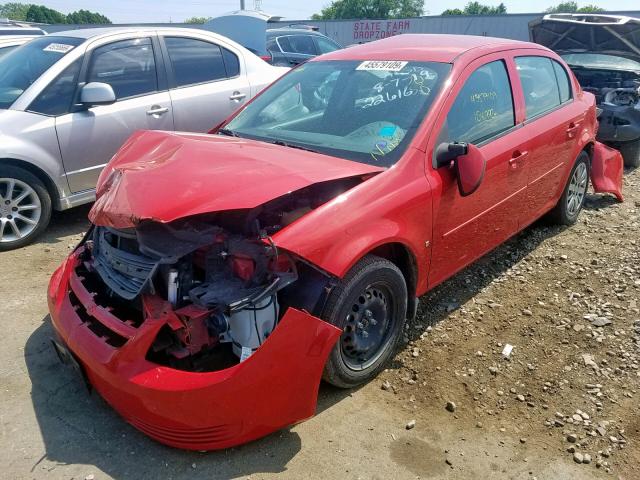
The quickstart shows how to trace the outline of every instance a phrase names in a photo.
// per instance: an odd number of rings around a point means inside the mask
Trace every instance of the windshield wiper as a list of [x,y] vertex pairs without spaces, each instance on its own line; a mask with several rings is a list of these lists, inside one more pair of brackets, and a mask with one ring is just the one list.
[[295,144],[288,143],[284,141],[280,140],[276,140],[274,141],[268,143],[270,143],[281,146],[298,149],[314,153],[320,153],[319,151],[302,146]]
[[239,137],[239,136],[235,131],[228,129],[222,128],[217,131],[218,134],[227,135],[225,136]]

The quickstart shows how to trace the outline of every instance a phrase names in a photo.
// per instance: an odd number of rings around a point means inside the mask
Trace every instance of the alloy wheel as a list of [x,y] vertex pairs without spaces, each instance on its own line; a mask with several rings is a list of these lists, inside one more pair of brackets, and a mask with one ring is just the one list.
[[582,207],[583,201],[587,191],[588,177],[587,166],[584,162],[580,162],[577,166],[571,178],[566,199],[567,205],[567,213],[572,217],[576,216]]
[[0,178],[0,243],[5,243],[14,242],[23,238],[30,234],[37,228],[42,212],[42,206],[39,197],[34,189],[26,183],[20,180],[12,178]]

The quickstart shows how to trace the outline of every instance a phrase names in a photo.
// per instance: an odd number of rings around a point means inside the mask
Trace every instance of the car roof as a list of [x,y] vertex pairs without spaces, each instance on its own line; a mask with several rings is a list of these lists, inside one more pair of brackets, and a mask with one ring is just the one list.
[[122,33],[144,33],[155,32],[159,30],[166,31],[168,30],[174,32],[180,33],[197,32],[201,33],[204,32],[213,34],[219,36],[213,32],[201,29],[196,29],[173,27],[98,27],[96,28],[78,29],[61,31],[53,33],[50,36],[60,36],[85,39],[90,39]]
[[546,47],[526,42],[501,38],[466,35],[432,34],[403,34],[335,51],[321,56],[319,60],[390,60],[413,61],[429,61],[451,63],[458,57],[474,49],[479,56],[497,51],[519,48],[533,48],[548,51]]

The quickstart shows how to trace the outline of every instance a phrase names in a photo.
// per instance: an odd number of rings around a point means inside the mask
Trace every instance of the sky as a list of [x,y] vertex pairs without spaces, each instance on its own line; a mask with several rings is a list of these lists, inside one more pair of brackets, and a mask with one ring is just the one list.
[[[95,11],[105,15],[115,23],[134,23],[147,22],[156,23],[173,21],[180,22],[187,18],[195,16],[215,16],[239,8],[240,0],[112,0],[105,1],[95,0],[24,0],[19,3],[31,3],[42,4],[65,13],[81,9]],[[271,14],[282,16],[288,19],[306,19],[330,3],[330,0],[262,0],[262,10]],[[543,10],[558,3],[562,0],[543,0],[536,2],[537,8],[532,6],[533,2],[520,0],[503,0],[509,13],[527,13]],[[581,5],[593,3],[609,10],[640,10],[639,0],[591,0],[577,2]],[[436,15],[449,8],[462,8],[469,0],[425,0],[425,14]],[[498,5],[501,1],[481,0],[485,4]],[[246,8],[252,8],[255,0],[245,0]],[[3,3],[17,0],[0,0]]]

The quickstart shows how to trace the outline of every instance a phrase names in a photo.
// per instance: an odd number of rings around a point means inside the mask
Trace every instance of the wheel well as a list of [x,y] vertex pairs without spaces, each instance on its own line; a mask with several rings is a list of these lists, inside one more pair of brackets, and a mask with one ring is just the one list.
[[29,172],[34,175],[43,182],[51,198],[52,205],[55,209],[59,209],[59,198],[60,196],[56,185],[52,179],[40,168],[28,162],[14,159],[0,159],[0,165],[2,164],[9,165],[20,168]]
[[586,152],[588,154],[590,162],[592,160],[593,156],[594,147],[594,143],[592,142],[588,142],[584,147],[582,151]]
[[417,307],[416,291],[417,285],[417,261],[412,251],[405,245],[401,243],[388,243],[377,247],[369,253],[386,259],[392,262],[401,270],[406,282],[408,295],[407,312],[408,318],[412,318],[416,311]]

